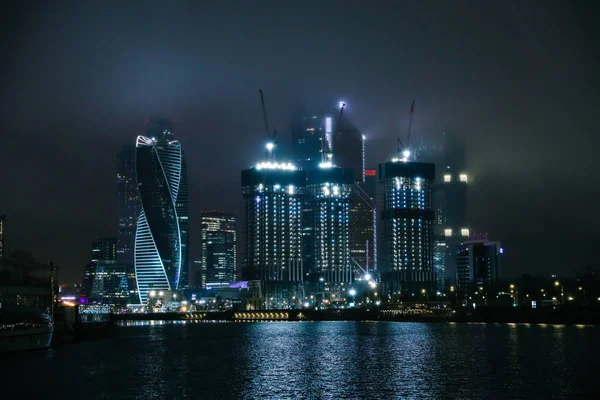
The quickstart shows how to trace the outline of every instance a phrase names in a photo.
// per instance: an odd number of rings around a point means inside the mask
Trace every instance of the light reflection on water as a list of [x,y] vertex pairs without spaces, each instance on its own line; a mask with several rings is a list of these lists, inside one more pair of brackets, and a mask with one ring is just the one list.
[[589,326],[542,326],[533,324],[435,324],[379,322],[290,322],[212,323],[200,321],[138,321],[121,327],[114,338],[57,346],[49,351],[3,356],[0,366],[11,365],[0,376],[1,385],[20,380],[23,370],[36,377],[37,384],[22,388],[24,398],[52,393],[53,398],[103,399],[124,398],[153,399],[261,399],[414,399],[545,398],[590,397],[600,389],[597,380],[587,379],[589,372],[600,370],[598,336],[600,328]]

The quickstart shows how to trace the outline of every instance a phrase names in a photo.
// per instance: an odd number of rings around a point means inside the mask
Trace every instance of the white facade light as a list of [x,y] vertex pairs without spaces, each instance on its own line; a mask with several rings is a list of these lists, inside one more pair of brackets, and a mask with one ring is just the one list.
[[451,237],[452,235],[452,229],[446,229],[445,228],[444,233],[446,237]]
[[452,176],[449,174],[445,174],[444,177],[444,182],[451,182]]
[[469,235],[469,229],[465,228],[462,228],[461,231],[461,236],[468,237]]
[[256,168],[258,170],[266,169],[271,170],[287,170],[292,171],[296,170],[296,168],[293,164],[289,163],[279,163],[267,162],[257,163]]
[[468,178],[467,174],[460,174],[459,178],[460,182],[464,182],[466,183],[468,182]]

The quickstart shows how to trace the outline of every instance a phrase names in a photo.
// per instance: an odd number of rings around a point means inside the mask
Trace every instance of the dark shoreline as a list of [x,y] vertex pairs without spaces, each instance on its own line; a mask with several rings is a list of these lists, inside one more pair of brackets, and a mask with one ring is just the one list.
[[114,314],[115,321],[234,321],[242,322],[261,321],[368,321],[413,322],[445,322],[468,323],[519,323],[542,324],[577,325],[600,325],[600,309],[546,309],[531,310],[512,308],[482,308],[478,310],[472,310],[468,313],[460,309],[455,313],[451,311],[429,313],[425,314],[407,314],[399,310],[362,310],[358,309],[348,310],[327,310],[323,311],[307,310],[273,310],[251,311],[221,311],[184,313]]

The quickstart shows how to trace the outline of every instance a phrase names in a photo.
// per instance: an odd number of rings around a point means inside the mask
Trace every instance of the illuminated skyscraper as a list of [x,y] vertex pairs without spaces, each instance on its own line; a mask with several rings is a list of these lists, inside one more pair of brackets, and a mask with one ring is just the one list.
[[329,166],[307,172],[307,183],[308,201],[312,210],[313,242],[313,267],[310,273],[312,282],[320,286],[318,292],[340,293],[345,285],[353,281],[353,269],[350,258],[349,228],[350,216],[350,197],[353,186],[353,173],[352,169]]
[[140,210],[140,201],[135,176],[135,148],[133,145],[123,146],[118,155],[117,164],[117,181],[119,221],[117,239],[117,257],[120,262],[133,266],[134,262],[134,250],[136,225]]
[[126,269],[125,265],[116,261],[117,251],[117,242],[116,238],[99,238],[92,243],[91,262],[87,264],[82,283],[82,295],[83,301],[108,304],[126,304],[129,299],[129,294]]
[[380,203],[381,217],[380,239],[378,243],[379,254],[378,265],[382,281],[384,293],[388,295],[408,295],[417,294],[423,290],[429,291],[434,289],[433,250],[433,233],[434,213],[431,200],[431,185],[435,178],[435,164],[413,162],[394,159],[394,161],[379,165],[379,179],[382,187]]
[[4,227],[6,219],[6,216],[4,215],[0,215],[0,258],[2,258],[4,253]]
[[200,222],[202,250],[200,287],[226,285],[230,284],[236,280],[236,248],[237,244],[236,225],[236,215],[222,212],[211,211],[201,213]]
[[117,236],[117,258],[118,262],[124,264],[127,271],[128,281],[128,285],[130,292],[130,303],[139,303],[139,298],[135,276],[134,260],[135,240],[136,227],[141,205],[136,181],[135,170],[135,145],[125,145],[118,154],[117,165],[118,218],[119,216]]
[[187,172],[185,160],[180,143],[174,140],[171,121],[162,119],[151,121],[148,131],[148,137],[138,136],[136,144],[136,173],[141,209],[137,224],[135,244],[135,269],[140,301],[145,304],[150,290],[179,290],[188,286],[188,257],[187,253],[188,233],[188,205]]
[[242,171],[242,189],[245,202],[245,250],[243,266],[243,276],[245,280],[260,281],[264,298],[263,306],[267,308],[285,308],[293,298],[298,299],[302,296],[302,285],[304,278],[304,269],[302,253],[301,226],[301,212],[305,194],[306,174],[289,163],[279,163],[272,161],[258,164],[252,168]]

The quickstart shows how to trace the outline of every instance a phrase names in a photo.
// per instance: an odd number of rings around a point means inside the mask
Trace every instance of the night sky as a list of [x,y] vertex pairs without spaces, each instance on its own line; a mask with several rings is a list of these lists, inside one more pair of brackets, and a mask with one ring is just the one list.
[[190,172],[191,259],[199,256],[198,215],[204,209],[241,210],[240,170],[260,160],[264,139],[258,88],[265,92],[270,121],[284,133],[295,110],[329,108],[343,98],[348,104],[346,115],[369,137],[367,161],[370,166],[391,158],[397,133],[406,131],[410,101],[416,100],[413,139],[430,141],[447,131],[464,138],[471,181],[469,200],[470,230],[488,232],[490,239],[503,241],[505,252],[503,275],[569,273],[585,266],[598,267],[596,246],[600,231],[600,184],[598,163],[600,99],[600,42],[595,24],[598,7],[592,2],[350,1],[166,2],[50,2],[36,5],[33,1],[4,7],[1,18],[0,213],[7,214],[7,247],[30,249],[39,261],[53,260],[62,267],[61,280],[80,281],[93,238],[117,233],[116,156],[122,144],[133,144],[150,117],[161,111],[175,119],[175,133],[187,154]]

